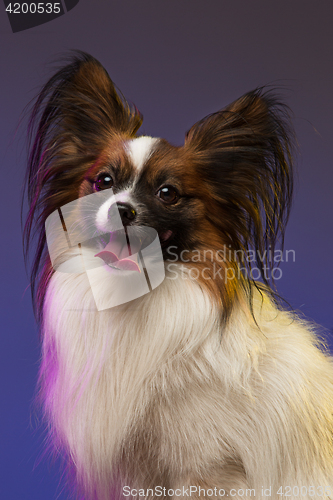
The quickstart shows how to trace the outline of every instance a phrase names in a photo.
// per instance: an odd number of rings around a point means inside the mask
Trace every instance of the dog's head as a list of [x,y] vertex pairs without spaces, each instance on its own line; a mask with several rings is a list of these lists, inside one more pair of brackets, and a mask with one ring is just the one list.
[[[33,110],[30,129],[32,147],[29,160],[28,191],[31,206],[26,226],[26,241],[30,239],[33,227],[36,223],[39,239],[33,272],[33,284],[42,263],[43,269],[38,295],[39,303],[43,298],[43,291],[52,271],[45,249],[45,221],[52,212],[74,200],[93,193],[111,191],[96,212],[95,225],[102,232],[112,232],[112,209],[116,206],[124,226],[151,227],[158,233],[165,261],[171,258],[207,271],[198,278],[208,282],[207,277],[212,277],[212,264],[218,262],[225,272],[231,267],[249,269],[254,261],[262,273],[263,282],[268,282],[267,274],[262,271],[270,264],[268,248],[274,249],[278,234],[282,234],[290,206],[292,189],[290,128],[287,109],[271,93],[258,89],[245,95],[230,105],[196,123],[188,132],[183,146],[175,147],[165,140],[136,135],[143,119],[136,108],[130,106],[116,89],[105,70],[98,61],[86,54],[79,53],[49,80],[40,93]],[[224,281],[222,296],[226,311],[237,284]],[[212,252],[209,262],[201,258],[207,250]],[[245,257],[251,249],[254,256],[250,263]],[[236,282],[244,282],[244,272],[237,278]]]

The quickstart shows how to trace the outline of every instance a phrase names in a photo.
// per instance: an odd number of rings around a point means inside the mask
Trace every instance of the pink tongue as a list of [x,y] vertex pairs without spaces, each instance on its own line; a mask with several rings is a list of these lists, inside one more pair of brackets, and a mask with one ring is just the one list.
[[160,238],[164,241],[168,240],[172,235],[174,233],[170,230],[169,230],[165,231],[166,232],[160,234]]
[[122,232],[111,234],[110,238],[110,242],[106,245],[104,249],[95,255],[95,257],[99,257],[104,260],[105,264],[114,264],[114,268],[115,267],[122,270],[127,270],[141,272],[138,264],[135,259],[137,258],[133,256],[133,261],[129,256],[137,253],[140,249],[140,245],[137,241],[132,242],[131,248],[128,248],[127,241],[124,233]]
[[105,250],[102,251],[95,255],[95,257],[99,257],[103,259],[106,264],[111,264],[116,262],[119,260],[117,256],[113,253],[109,251]]
[[103,259],[106,264],[115,264],[115,266],[113,266],[119,268],[117,269],[125,270],[141,272],[139,265],[134,261],[130,259],[125,258],[118,261],[118,257],[113,253],[109,251],[104,250],[95,255],[95,257],[99,257]]

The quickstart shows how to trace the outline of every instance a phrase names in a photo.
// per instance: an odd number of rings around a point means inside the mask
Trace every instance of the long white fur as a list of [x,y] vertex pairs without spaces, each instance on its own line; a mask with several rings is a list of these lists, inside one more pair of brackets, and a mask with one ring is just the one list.
[[[246,300],[236,303],[228,325],[221,328],[217,308],[205,290],[183,273],[176,280],[168,278],[153,292],[130,303],[97,313],[86,275],[55,273],[48,288],[45,305],[42,376],[48,381],[46,407],[56,436],[68,450],[77,469],[79,478],[94,498],[105,500],[122,495],[121,487],[126,484],[138,488],[152,488],[165,479],[170,488],[195,485],[205,488],[224,488],[230,497],[230,488],[253,488],[257,498],[262,498],[262,488],[271,488],[271,500],[281,499],[278,489],[303,485],[303,500],[316,498],[308,487],[333,487],[333,432],[332,423],[333,401],[333,368],[331,359],[318,348],[318,341],[310,326],[287,312],[277,310],[266,296],[254,295],[254,311],[258,326],[254,322]],[[146,468],[140,448],[140,442],[150,465]],[[118,492],[109,490],[112,476]],[[290,498],[301,498],[291,492]]]

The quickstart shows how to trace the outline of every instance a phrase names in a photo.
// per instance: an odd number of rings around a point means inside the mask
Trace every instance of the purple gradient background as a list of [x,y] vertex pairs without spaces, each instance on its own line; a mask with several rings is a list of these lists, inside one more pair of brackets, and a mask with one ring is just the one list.
[[176,144],[181,144],[185,133],[192,124],[209,113],[217,110],[254,87],[269,83],[287,86],[286,98],[295,115],[294,122],[300,146],[299,169],[294,206],[286,236],[286,249],[296,249],[296,262],[282,265],[283,277],[278,283],[279,292],[296,308],[331,332],[333,325],[332,276],[333,180],[332,158],[333,104],[332,94],[333,84],[332,50],[333,46],[333,1],[268,0],[154,0],[82,0],[72,11],[50,23],[13,35],[2,2],[0,8],[1,127],[0,142],[2,193],[0,198],[2,239],[1,250],[1,410],[0,497],[7,500],[66,500],[70,496],[62,489],[58,464],[50,465],[47,460],[37,461],[43,449],[44,435],[38,426],[31,406],[40,355],[37,329],[33,317],[29,290],[22,257],[20,219],[20,201],[25,158],[24,130],[16,130],[23,109],[49,73],[45,64],[71,47],[89,52],[102,62],[126,97],[134,102],[146,117],[141,132],[163,137]]

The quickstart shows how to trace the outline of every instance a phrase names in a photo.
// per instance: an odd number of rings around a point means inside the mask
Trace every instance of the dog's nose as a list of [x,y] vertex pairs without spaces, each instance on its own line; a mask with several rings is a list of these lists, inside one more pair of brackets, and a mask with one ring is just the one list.
[[115,209],[117,209],[120,215],[121,220],[124,226],[129,225],[136,217],[136,212],[133,207],[129,204],[125,203],[118,203],[113,205],[112,205],[109,210],[109,217],[111,217],[115,213]]

